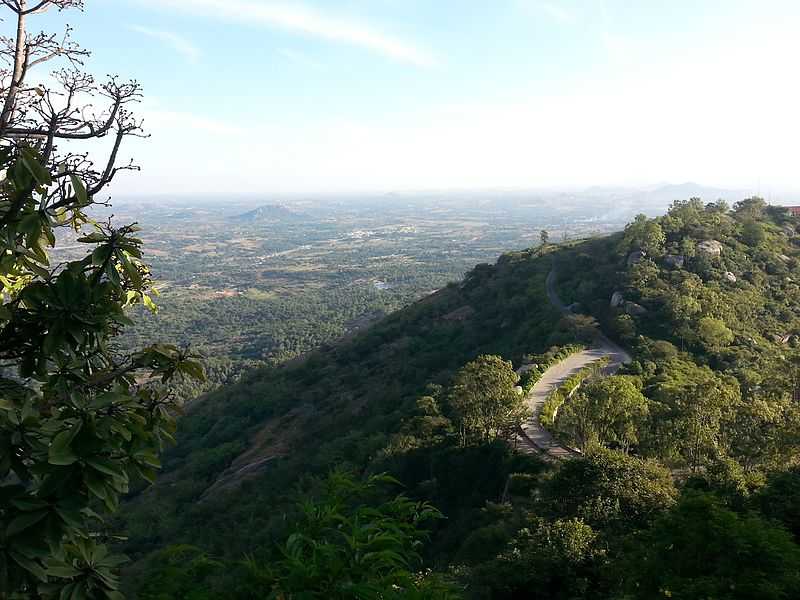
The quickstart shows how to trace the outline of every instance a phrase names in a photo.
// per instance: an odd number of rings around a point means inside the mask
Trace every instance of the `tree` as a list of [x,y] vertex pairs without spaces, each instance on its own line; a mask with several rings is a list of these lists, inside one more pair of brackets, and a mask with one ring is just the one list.
[[541,244],[542,246],[546,246],[549,242],[549,232],[546,230],[541,230],[540,233],[540,238]]
[[512,363],[504,360],[500,356],[482,355],[462,368],[456,375],[449,394],[449,403],[459,427],[462,446],[474,441],[487,442],[499,437],[507,437],[528,413],[523,398],[516,388],[519,377],[514,371]]
[[[71,41],[69,27],[64,36],[27,33],[27,19],[47,9],[83,8],[81,0],[3,0],[16,22],[16,39],[3,39],[0,54],[9,67],[2,71],[3,106],[0,121],[0,169],[5,175],[0,187],[0,513],[0,598],[14,596],[77,598],[119,598],[114,571],[121,559],[110,555],[97,532],[103,510],[114,510],[132,479],[153,479],[161,448],[173,438],[172,394],[165,384],[177,376],[203,377],[202,367],[187,350],[159,344],[126,357],[115,351],[112,341],[129,321],[124,309],[139,304],[155,309],[149,295],[150,277],[133,224],[119,227],[93,221],[89,213],[97,195],[120,171],[117,161],[123,139],[141,132],[128,107],[141,96],[138,83],[120,83],[114,78],[100,86],[78,69],[87,53]],[[88,250],[84,258],[52,266],[47,251],[56,245],[57,232],[72,229]],[[54,73],[52,86],[27,81],[34,67],[53,60],[66,61],[68,67]],[[111,139],[107,157],[97,169],[76,142]],[[104,112],[94,113],[87,102],[102,97],[108,102]]]
[[579,518],[550,521],[535,519],[517,533],[500,555],[494,559],[478,566],[472,575],[473,587],[490,589],[492,598],[525,598],[555,600],[571,600],[588,597],[590,589],[595,595],[598,576],[597,562],[603,555],[603,551],[597,541],[599,534]]
[[800,585],[800,550],[786,531],[755,515],[739,515],[724,507],[712,496],[689,492],[671,512],[659,519],[653,528],[637,538],[623,558],[620,579],[631,598],[646,600],[665,597],[682,598],[713,598],[721,600],[774,600],[795,597]]
[[661,458],[674,460],[686,464],[696,471],[705,463],[727,453],[730,444],[728,426],[732,421],[741,402],[741,393],[738,381],[731,377],[718,375],[706,367],[699,367],[690,362],[675,359],[666,364],[661,375],[653,382],[651,395],[650,428],[646,442]]
[[346,473],[334,472],[324,481],[322,494],[302,496],[298,505],[299,515],[291,527],[289,536],[282,542],[275,557],[265,564],[249,560],[250,574],[241,586],[262,592],[254,597],[276,599],[293,598],[315,600],[362,598],[366,600],[399,600],[409,598],[420,600],[445,600],[458,597],[453,587],[435,574],[416,573],[413,569],[421,564],[420,546],[428,539],[427,527],[443,516],[427,502],[415,502],[401,495],[383,501],[374,499],[385,486],[399,483],[386,476],[373,476],[362,483]]
[[751,197],[734,204],[734,212],[737,218],[745,220],[758,220],[763,218],[765,211],[767,207],[767,203],[761,198],[757,197]]
[[576,342],[593,343],[600,331],[600,329],[596,319],[592,316],[580,314],[571,314],[562,318],[558,324],[558,329],[564,333],[568,342]]
[[598,449],[585,457],[563,462],[553,477],[544,483],[541,489],[542,504],[546,513],[553,518],[580,518],[595,529],[619,527],[626,530],[633,526],[644,526],[674,504],[677,494],[670,472],[654,461],[644,460],[609,449]]
[[641,214],[636,216],[635,220],[626,226],[623,238],[623,245],[626,250],[633,248],[640,249],[647,255],[653,257],[663,256],[666,237],[662,228],[657,220],[648,219],[645,215]]
[[766,233],[762,224],[757,221],[749,218],[742,226],[742,240],[749,246],[756,248],[766,240]]
[[558,417],[558,427],[583,451],[597,445],[614,445],[627,452],[630,446],[638,443],[639,429],[648,412],[648,402],[642,393],[635,378],[627,376],[611,376],[590,383],[563,406]]
[[757,495],[756,503],[765,516],[781,524],[792,533],[796,542],[800,544],[800,467],[796,466],[786,471],[774,473],[769,476],[767,484]]
[[734,334],[727,326],[723,320],[710,317],[703,317],[698,321],[697,328],[698,336],[705,346],[713,350],[729,345],[734,339]]

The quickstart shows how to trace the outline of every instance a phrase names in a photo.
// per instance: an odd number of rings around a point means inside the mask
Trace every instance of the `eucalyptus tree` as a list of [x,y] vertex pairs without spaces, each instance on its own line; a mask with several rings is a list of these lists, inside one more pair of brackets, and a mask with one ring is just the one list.
[[[188,350],[159,344],[128,355],[117,351],[113,340],[129,322],[125,309],[139,303],[156,310],[150,296],[151,278],[134,225],[95,221],[92,206],[108,202],[98,196],[121,171],[138,169],[132,162],[119,162],[124,140],[144,134],[131,109],[141,96],[139,83],[113,77],[100,84],[81,68],[89,53],[73,41],[69,25],[61,34],[29,32],[29,21],[44,11],[82,10],[82,0],[0,0],[7,22],[15,24],[12,37],[0,37],[0,251],[0,597],[119,598],[115,569],[122,559],[112,556],[104,544],[102,512],[113,511],[134,478],[152,480],[159,465],[158,454],[174,433],[172,396],[167,382],[176,377],[203,377],[203,369]],[[74,238],[87,249],[73,260],[50,261],[58,239]],[[51,66],[52,72],[34,80],[38,67]]]

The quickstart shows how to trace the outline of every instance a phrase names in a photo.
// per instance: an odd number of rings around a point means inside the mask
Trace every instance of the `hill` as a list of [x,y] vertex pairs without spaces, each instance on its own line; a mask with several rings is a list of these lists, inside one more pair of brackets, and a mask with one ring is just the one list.
[[308,222],[313,220],[310,216],[278,204],[266,204],[251,210],[232,217],[233,220],[245,223],[295,223]]
[[[411,499],[433,502],[447,518],[435,525],[422,559],[456,583],[457,595],[478,598],[653,598],[667,590],[676,597],[783,598],[800,583],[800,469],[800,407],[793,396],[800,378],[800,220],[752,198],[730,209],[725,203],[676,202],[663,218],[639,217],[620,234],[502,255],[495,265],[481,264],[456,283],[349,338],[280,367],[260,370],[192,405],[180,422],[177,447],[167,454],[160,481],[130,498],[122,517],[130,537],[125,549],[136,560],[127,577],[142,598],[157,598],[156,587],[167,580],[184,594],[203,589],[207,598],[250,598],[269,572],[252,567],[283,561],[277,542],[297,530],[296,487],[321,491],[308,477],[322,477],[335,466],[363,475],[386,471],[398,479]],[[580,457],[561,461],[515,450],[514,430],[465,438],[464,380],[478,355],[497,355],[527,369],[520,384],[528,390],[543,372],[573,352],[573,344],[593,345],[601,329],[626,347],[634,359],[611,377],[598,368],[581,372],[567,390],[549,396],[540,425]],[[559,298],[572,306],[566,316],[547,299],[546,280],[552,272]],[[484,382],[476,393],[486,392],[484,408],[492,401]],[[768,581],[776,596],[762,593]]]

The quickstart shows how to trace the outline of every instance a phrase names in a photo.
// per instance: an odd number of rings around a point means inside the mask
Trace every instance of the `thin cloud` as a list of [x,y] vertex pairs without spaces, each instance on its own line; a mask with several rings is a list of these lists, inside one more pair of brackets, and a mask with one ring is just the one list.
[[303,67],[309,67],[316,70],[323,70],[323,65],[317,61],[303,53],[289,48],[280,48],[275,51],[289,61]]
[[532,13],[544,13],[557,22],[562,25],[574,24],[577,20],[576,14],[561,3],[542,0],[517,0],[517,5],[527,12]]
[[167,6],[185,12],[241,23],[274,27],[330,41],[348,44],[366,49],[400,62],[428,68],[436,66],[438,61],[433,55],[409,41],[387,34],[372,26],[352,20],[329,15],[307,6],[258,0],[193,0],[189,2],[182,0],[144,0],[149,4],[161,7]]
[[196,63],[199,61],[201,54],[200,50],[190,41],[181,35],[174,32],[155,29],[138,25],[134,25],[129,28],[136,32],[160,41],[169,46],[179,54],[192,63]]

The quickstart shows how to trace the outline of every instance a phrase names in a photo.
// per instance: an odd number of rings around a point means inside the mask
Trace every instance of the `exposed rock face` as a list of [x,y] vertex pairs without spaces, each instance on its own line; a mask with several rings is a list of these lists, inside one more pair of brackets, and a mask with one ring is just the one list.
[[472,317],[475,313],[475,310],[471,306],[465,305],[443,316],[443,319],[450,321],[465,321]]
[[676,269],[680,269],[684,267],[685,261],[685,257],[682,255],[666,255],[664,258],[664,262],[668,267]]
[[617,308],[623,305],[624,301],[624,297],[623,293],[619,291],[615,291],[612,296],[610,302],[610,306],[613,308]]
[[639,263],[645,258],[645,254],[642,250],[637,250],[630,253],[627,258],[627,264],[629,267]]
[[722,243],[716,240],[707,240],[701,242],[697,244],[697,250],[703,253],[713,256],[720,256],[722,251],[723,246]]
[[628,301],[624,305],[625,312],[629,315],[634,316],[640,316],[645,314],[648,312],[646,308],[636,303]]
[[729,272],[725,272],[724,276],[726,280],[732,283],[736,283],[738,281],[737,280],[736,276],[732,273],[728,271]]

